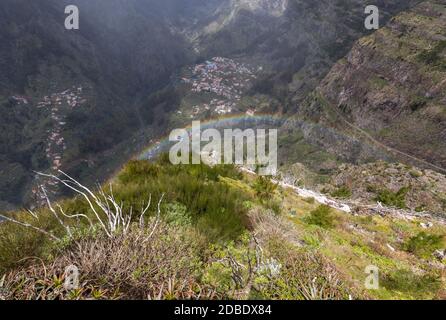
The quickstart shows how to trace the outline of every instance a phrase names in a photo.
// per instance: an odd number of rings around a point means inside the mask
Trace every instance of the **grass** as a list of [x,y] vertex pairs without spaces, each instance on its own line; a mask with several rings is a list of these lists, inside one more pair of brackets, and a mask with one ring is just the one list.
[[[246,214],[248,210],[243,206],[244,202],[250,199],[250,195],[221,181],[221,177],[240,179],[240,174],[233,166],[220,166],[212,168],[204,165],[174,166],[167,163],[165,158],[161,157],[158,162],[152,163],[145,161],[133,161],[126,165],[121,172],[112,183],[114,197],[125,205],[124,209],[129,212],[131,207],[136,218],[151,194],[153,203],[157,203],[162,194],[166,194],[162,204],[162,211],[181,224],[193,223],[199,232],[205,235],[211,243],[237,238],[246,228]],[[54,246],[47,236],[35,231],[9,223],[0,223],[0,272],[10,269],[23,264],[22,259],[31,256],[35,256],[44,258],[54,255]],[[43,208],[36,213],[40,216],[38,221],[25,212],[18,212],[11,214],[20,220],[31,223],[60,237],[64,236],[64,230],[58,223],[54,216],[47,209]],[[92,214],[87,203],[82,198],[74,198],[59,203],[67,214]],[[154,215],[157,207],[153,204],[149,214]],[[65,219],[68,224],[73,222]]]
[[277,185],[271,181],[268,177],[260,176],[258,177],[257,177],[254,183],[253,188],[255,191],[257,196],[261,199],[271,199],[277,189]]
[[386,273],[379,283],[388,290],[396,291],[405,293],[409,294],[415,298],[422,298],[432,292],[438,291],[441,287],[441,283],[439,275],[433,274],[428,273],[420,275],[416,274],[411,271],[403,269],[404,270],[396,270],[387,274]]

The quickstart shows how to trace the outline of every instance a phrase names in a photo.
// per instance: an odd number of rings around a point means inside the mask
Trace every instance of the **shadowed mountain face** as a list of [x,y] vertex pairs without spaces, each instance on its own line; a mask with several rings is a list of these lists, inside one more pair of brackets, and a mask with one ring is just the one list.
[[[178,108],[182,97],[180,92],[170,89],[171,76],[183,67],[214,56],[241,58],[264,66],[264,71],[253,87],[251,94],[264,94],[279,100],[283,111],[294,112],[298,104],[313,90],[335,62],[349,51],[354,41],[367,32],[363,27],[365,3],[359,0],[318,1],[306,0],[171,0],[165,1],[147,0],[39,0],[2,0],[0,5],[0,111],[3,120],[0,125],[0,209],[7,209],[27,203],[34,203],[38,197],[33,189],[37,183],[33,171],[44,171],[62,169],[90,183],[108,176],[143,145],[166,129],[170,114]],[[386,1],[376,1],[381,10],[381,23],[386,22],[392,16],[419,1],[402,0]],[[80,31],[69,31],[64,28],[64,7],[69,4],[78,5],[80,12]]]
[[[113,148],[133,135],[136,129],[157,121],[149,109],[142,120],[137,102],[139,96],[153,92],[167,84],[173,71],[179,67],[192,61],[190,46],[182,36],[174,33],[163,15],[168,13],[168,5],[159,8],[159,2],[144,2],[144,6],[140,6],[141,1],[7,1],[0,3],[0,38],[2,42],[0,49],[0,107],[2,115],[0,149],[1,176],[0,183],[0,199],[17,205],[33,197],[29,193],[33,180],[32,170],[44,170],[64,164],[66,170],[90,176],[93,182],[97,178],[94,172],[100,165],[96,162],[105,156],[104,152]],[[80,10],[80,31],[69,31],[64,28],[64,8],[67,3],[77,4]]]

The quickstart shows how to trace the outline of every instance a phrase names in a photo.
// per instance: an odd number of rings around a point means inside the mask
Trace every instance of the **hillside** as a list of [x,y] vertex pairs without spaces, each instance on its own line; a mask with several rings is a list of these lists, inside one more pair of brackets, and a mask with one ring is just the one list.
[[[47,0],[41,3],[25,0],[3,0],[0,4],[0,40],[9,45],[0,47],[0,240],[0,299],[84,300],[129,299],[233,299],[322,300],[399,299],[445,300],[446,294],[446,0],[379,0],[381,29],[373,32],[364,29],[364,0],[169,0],[165,1],[119,0]],[[257,169],[231,165],[172,165],[166,152],[171,144],[165,134],[175,128],[188,128],[193,120],[200,120],[206,128],[278,128],[279,172],[274,176],[258,176]],[[74,2],[82,8],[82,28],[76,33],[63,29],[63,8]],[[374,288],[368,286],[372,270],[379,270]],[[75,271],[79,271],[78,282],[68,283]]]
[[[297,107],[316,86],[337,60],[347,53],[353,43],[367,32],[363,27],[363,6],[360,0],[314,2],[309,0],[270,1],[244,0],[145,1],[95,0],[58,1],[52,0],[38,2],[4,0],[0,5],[0,39],[9,45],[0,47],[0,111],[6,120],[0,126],[0,210],[41,205],[41,196],[35,193],[38,182],[33,171],[53,172],[60,167],[89,185],[110,177],[118,167],[174,126],[186,126],[191,118],[177,117],[179,111],[188,116],[196,112],[196,105],[202,110],[214,99],[221,101],[221,96],[209,98],[204,94],[190,95],[177,87],[174,78],[186,68],[220,57],[253,67],[257,74],[229,113],[236,114],[255,107],[259,113],[294,113]],[[77,33],[63,29],[64,6],[75,3],[81,10],[81,28]],[[379,1],[382,23],[418,1]],[[229,110],[226,104],[213,114],[203,113],[207,116],[218,117]],[[61,190],[47,186],[57,198]]]
[[[417,215],[402,210],[396,215],[344,212],[320,204],[313,198],[301,197],[291,186],[281,185],[230,166],[208,167],[204,165],[172,166],[164,156],[154,163],[143,161],[129,163],[105,189],[87,197],[91,200],[123,202],[123,223],[114,229],[107,225],[103,228],[83,196],[62,202],[54,209],[57,215],[44,208],[35,213],[39,220],[24,212],[16,212],[11,217],[44,230],[47,234],[10,222],[0,223],[0,269],[4,276],[0,285],[8,294],[5,299],[188,299],[192,298],[219,299],[437,299],[444,298],[446,286],[443,276],[446,222],[429,215]],[[80,274],[79,289],[67,290],[63,285],[65,268],[70,265],[78,266]],[[366,277],[365,268],[370,265],[378,266],[380,274],[378,290],[369,290],[364,287]],[[99,217],[107,224],[106,214],[98,209]],[[133,217],[129,225],[126,221],[131,213]],[[70,218],[74,213],[79,219]]]
[[[159,122],[162,113],[154,111],[155,106],[149,106],[138,103],[140,99],[166,85],[173,70],[192,60],[190,49],[181,37],[171,32],[167,23],[163,18],[164,6],[147,5],[137,10],[139,1],[129,1],[124,5],[122,1],[88,1],[13,1],[5,0],[0,5],[0,40],[11,45],[0,47],[0,110],[4,120],[0,125],[0,208],[5,209],[25,204],[34,206],[38,198],[31,191],[37,186],[33,170],[48,171],[62,167],[85,181],[92,183],[105,177],[124,161],[128,160],[139,146],[123,150],[119,143],[131,141],[135,133],[151,124]],[[78,32],[65,30],[63,25],[65,4],[77,4],[82,10],[82,26]],[[111,159],[107,156],[112,153],[122,155]],[[155,134],[153,126],[146,134]],[[118,8],[127,13],[120,15]],[[152,30],[142,34],[141,30]]]
[[[359,38],[369,32],[364,27],[364,3],[360,0],[337,1],[285,0],[266,1],[262,0],[232,0],[224,2],[216,11],[216,18],[205,27],[197,31],[194,39],[198,50],[203,56],[248,56],[251,62],[263,63],[265,68],[263,77],[259,79],[255,92],[275,96],[286,111],[293,112],[309,92],[315,88],[337,60],[347,54],[354,42]],[[374,2],[380,9],[380,21],[383,25],[394,15],[414,5],[420,1],[384,1]]]
[[[434,170],[444,172],[446,146],[444,137],[446,125],[445,119],[446,101],[444,95],[444,86],[446,82],[445,64],[446,6],[445,1],[427,1],[391,19],[387,26],[370,35],[359,40],[345,58],[339,60],[313,93],[307,97],[306,103],[299,107],[295,120],[304,122],[303,127],[309,139],[340,157],[349,161],[367,161],[371,159],[397,160]],[[291,120],[289,126],[293,125]]]

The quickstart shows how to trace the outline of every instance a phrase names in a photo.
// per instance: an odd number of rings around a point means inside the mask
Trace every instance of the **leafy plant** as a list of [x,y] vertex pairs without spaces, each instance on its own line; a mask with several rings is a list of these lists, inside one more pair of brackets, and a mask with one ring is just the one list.
[[257,196],[258,196],[262,199],[270,199],[273,195],[275,191],[277,188],[277,184],[273,183],[269,178],[262,176],[258,176],[255,181],[253,187],[255,191]]
[[332,197],[344,199],[346,198],[350,198],[352,195],[351,189],[346,186],[342,186],[333,192],[331,194]]
[[427,258],[431,256],[434,251],[442,248],[443,244],[443,236],[439,235],[432,235],[425,232],[421,232],[412,237],[405,243],[404,248],[405,250],[418,256]]
[[402,209],[406,208],[406,205],[405,198],[410,189],[409,187],[404,187],[399,190],[399,191],[395,193],[387,189],[384,189],[378,192],[378,194],[375,198],[375,202],[376,201],[380,202],[388,206],[392,206],[397,207]]
[[331,214],[331,210],[330,206],[322,205],[310,212],[310,214],[306,217],[304,219],[305,222],[312,225],[316,225],[321,227],[327,229],[333,228],[335,224],[335,217]]

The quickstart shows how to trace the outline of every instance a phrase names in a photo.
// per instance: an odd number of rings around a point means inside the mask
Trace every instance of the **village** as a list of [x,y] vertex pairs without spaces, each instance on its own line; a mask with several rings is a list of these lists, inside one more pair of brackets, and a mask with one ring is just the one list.
[[[47,130],[48,135],[46,145],[45,154],[51,165],[51,170],[55,173],[61,168],[62,164],[63,153],[67,148],[64,138],[62,134],[63,128],[66,125],[65,116],[68,110],[76,108],[84,104],[87,100],[82,96],[83,90],[82,86],[73,86],[73,87],[62,92],[56,93],[46,96],[36,104],[38,109],[47,108],[50,112],[50,117],[52,121],[52,128]],[[38,185],[31,190],[39,205],[43,204],[45,200],[45,196],[37,186],[41,184],[48,191],[53,193],[57,192],[57,184],[52,180],[44,181],[36,174],[35,179]]]
[[238,103],[241,99],[244,92],[252,85],[253,81],[257,78],[253,70],[244,64],[228,58],[219,57],[215,57],[205,62],[188,68],[188,69],[181,79],[183,83],[190,85],[191,92],[196,94],[205,93],[209,93],[213,95],[212,99],[206,103],[192,106],[192,113],[191,118],[199,114],[204,111],[209,111],[218,115],[224,115],[234,112]]

